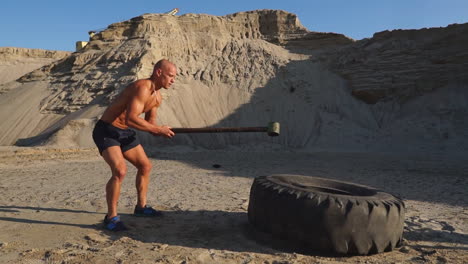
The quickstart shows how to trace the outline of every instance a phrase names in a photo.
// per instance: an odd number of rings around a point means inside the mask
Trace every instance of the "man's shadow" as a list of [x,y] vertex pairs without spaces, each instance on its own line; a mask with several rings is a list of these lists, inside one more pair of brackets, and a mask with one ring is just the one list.
[[[194,248],[216,249],[234,251],[266,253],[277,252],[269,248],[260,246],[249,234],[251,230],[247,218],[247,212],[206,211],[208,210],[192,211],[186,211],[165,209],[163,217],[138,217],[131,214],[121,214],[121,218],[129,228],[129,231],[115,232],[105,230],[102,222],[91,222],[87,224],[74,223],[68,216],[64,218],[54,217],[54,213],[67,214],[88,214],[91,219],[96,219],[96,215],[104,216],[105,212],[97,212],[80,210],[26,206],[0,206],[0,222],[22,223],[36,225],[53,225],[77,227],[100,232],[104,236],[113,241],[126,237],[145,243],[156,243]],[[42,213],[41,220],[30,216],[30,212]],[[26,218],[23,213],[29,213]],[[45,218],[54,220],[42,220]]]
[[280,239],[256,229],[249,223],[247,212],[229,212],[216,210],[212,211],[203,210],[195,211],[173,211],[167,210],[162,217],[151,218],[141,217],[136,217],[132,215],[122,215],[122,219],[131,230],[119,233],[108,231],[106,232],[112,240],[117,240],[123,237],[129,237],[135,240],[145,243],[155,243],[180,246],[183,247],[235,251],[233,252],[248,252],[265,254],[286,253],[298,253],[317,256],[332,257],[342,257],[344,256],[329,252],[319,252],[314,250],[310,250],[307,245],[289,240]]
[[76,210],[57,208],[34,207],[30,206],[0,206],[0,213],[14,213],[14,216],[8,216],[8,217],[0,215],[0,221],[33,224],[58,225],[68,226],[72,226],[91,229],[96,229],[99,227],[95,224],[81,224],[71,223],[60,221],[46,221],[33,219],[23,218],[20,217],[21,213],[26,210],[29,210],[37,212],[51,212],[66,213],[97,214],[97,212],[86,211],[82,210]]
[[[56,225],[78,227],[99,232],[111,242],[127,237],[143,243],[154,243],[193,248],[198,248],[233,251],[238,252],[249,252],[267,254],[273,254],[283,252],[297,252],[311,255],[332,256],[328,253],[309,251],[299,244],[295,244],[290,241],[275,239],[270,235],[259,231],[249,224],[247,212],[210,211],[206,210],[190,211],[164,209],[162,217],[138,217],[131,214],[121,214],[121,219],[130,230],[117,232],[105,230],[102,222],[83,224],[74,223],[68,220],[47,221],[21,217],[21,213],[27,210],[52,213],[90,214],[91,218],[96,218],[96,214],[105,214],[100,212],[66,209],[19,206],[0,206],[0,221],[31,224],[36,225]],[[1,216],[5,213],[11,213],[15,215]]]
[[226,250],[240,252],[252,252],[270,254],[277,252],[277,251],[261,244],[252,233],[253,229],[248,221],[247,212],[237,212],[198,210],[200,211],[165,210],[162,217],[137,217],[130,214],[123,214],[121,218],[129,228],[130,230],[118,233],[109,231],[104,232],[113,240],[117,240],[125,236],[144,243],[155,243],[180,246],[184,247]]

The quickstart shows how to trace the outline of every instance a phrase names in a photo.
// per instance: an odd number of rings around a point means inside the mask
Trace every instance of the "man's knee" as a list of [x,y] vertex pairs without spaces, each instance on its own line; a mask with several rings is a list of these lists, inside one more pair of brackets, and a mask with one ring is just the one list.
[[143,174],[148,174],[150,173],[152,168],[152,163],[148,161],[146,162],[142,162],[137,165],[137,169]]
[[112,169],[113,174],[112,176],[116,178],[120,181],[122,181],[127,173],[127,167],[125,163],[126,162],[122,162],[124,163],[118,164]]

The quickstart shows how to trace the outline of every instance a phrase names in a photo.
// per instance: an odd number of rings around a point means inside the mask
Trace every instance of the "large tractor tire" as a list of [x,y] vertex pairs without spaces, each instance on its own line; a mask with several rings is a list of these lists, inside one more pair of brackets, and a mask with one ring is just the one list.
[[270,234],[275,238],[284,241],[289,241],[296,245],[300,245],[302,251],[325,252],[343,255],[366,255],[389,251],[401,245],[403,231],[405,207],[402,200],[392,195],[370,187],[339,181],[307,176],[295,175],[273,175],[257,177],[254,181],[251,190],[248,211],[248,219],[255,229]]

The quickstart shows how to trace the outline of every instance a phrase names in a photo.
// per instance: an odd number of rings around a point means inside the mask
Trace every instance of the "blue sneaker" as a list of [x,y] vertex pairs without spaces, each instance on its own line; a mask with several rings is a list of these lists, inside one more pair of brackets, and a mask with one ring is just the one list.
[[124,223],[120,220],[120,216],[116,216],[110,219],[107,218],[107,215],[106,215],[103,222],[106,229],[112,231],[124,231],[129,229],[123,224]]
[[152,217],[158,217],[163,215],[161,211],[156,210],[151,207],[147,205],[144,206],[146,207],[140,208],[135,207],[134,214],[135,216]]

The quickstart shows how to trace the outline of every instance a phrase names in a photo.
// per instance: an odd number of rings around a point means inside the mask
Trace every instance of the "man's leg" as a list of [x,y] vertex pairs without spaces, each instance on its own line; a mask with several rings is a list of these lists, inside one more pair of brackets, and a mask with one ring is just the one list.
[[137,207],[142,208],[146,205],[147,199],[147,194],[149,182],[150,173],[152,168],[152,165],[147,156],[142,146],[138,144],[138,146],[124,152],[123,155],[125,158],[137,168],[136,183],[136,187],[138,195],[137,200]]
[[109,219],[117,215],[117,205],[120,193],[121,184],[127,172],[127,168],[124,157],[120,148],[120,146],[113,146],[106,149],[101,153],[103,157],[110,167],[112,172],[112,176],[108,182],[106,186],[106,196],[108,208],[107,218]]

